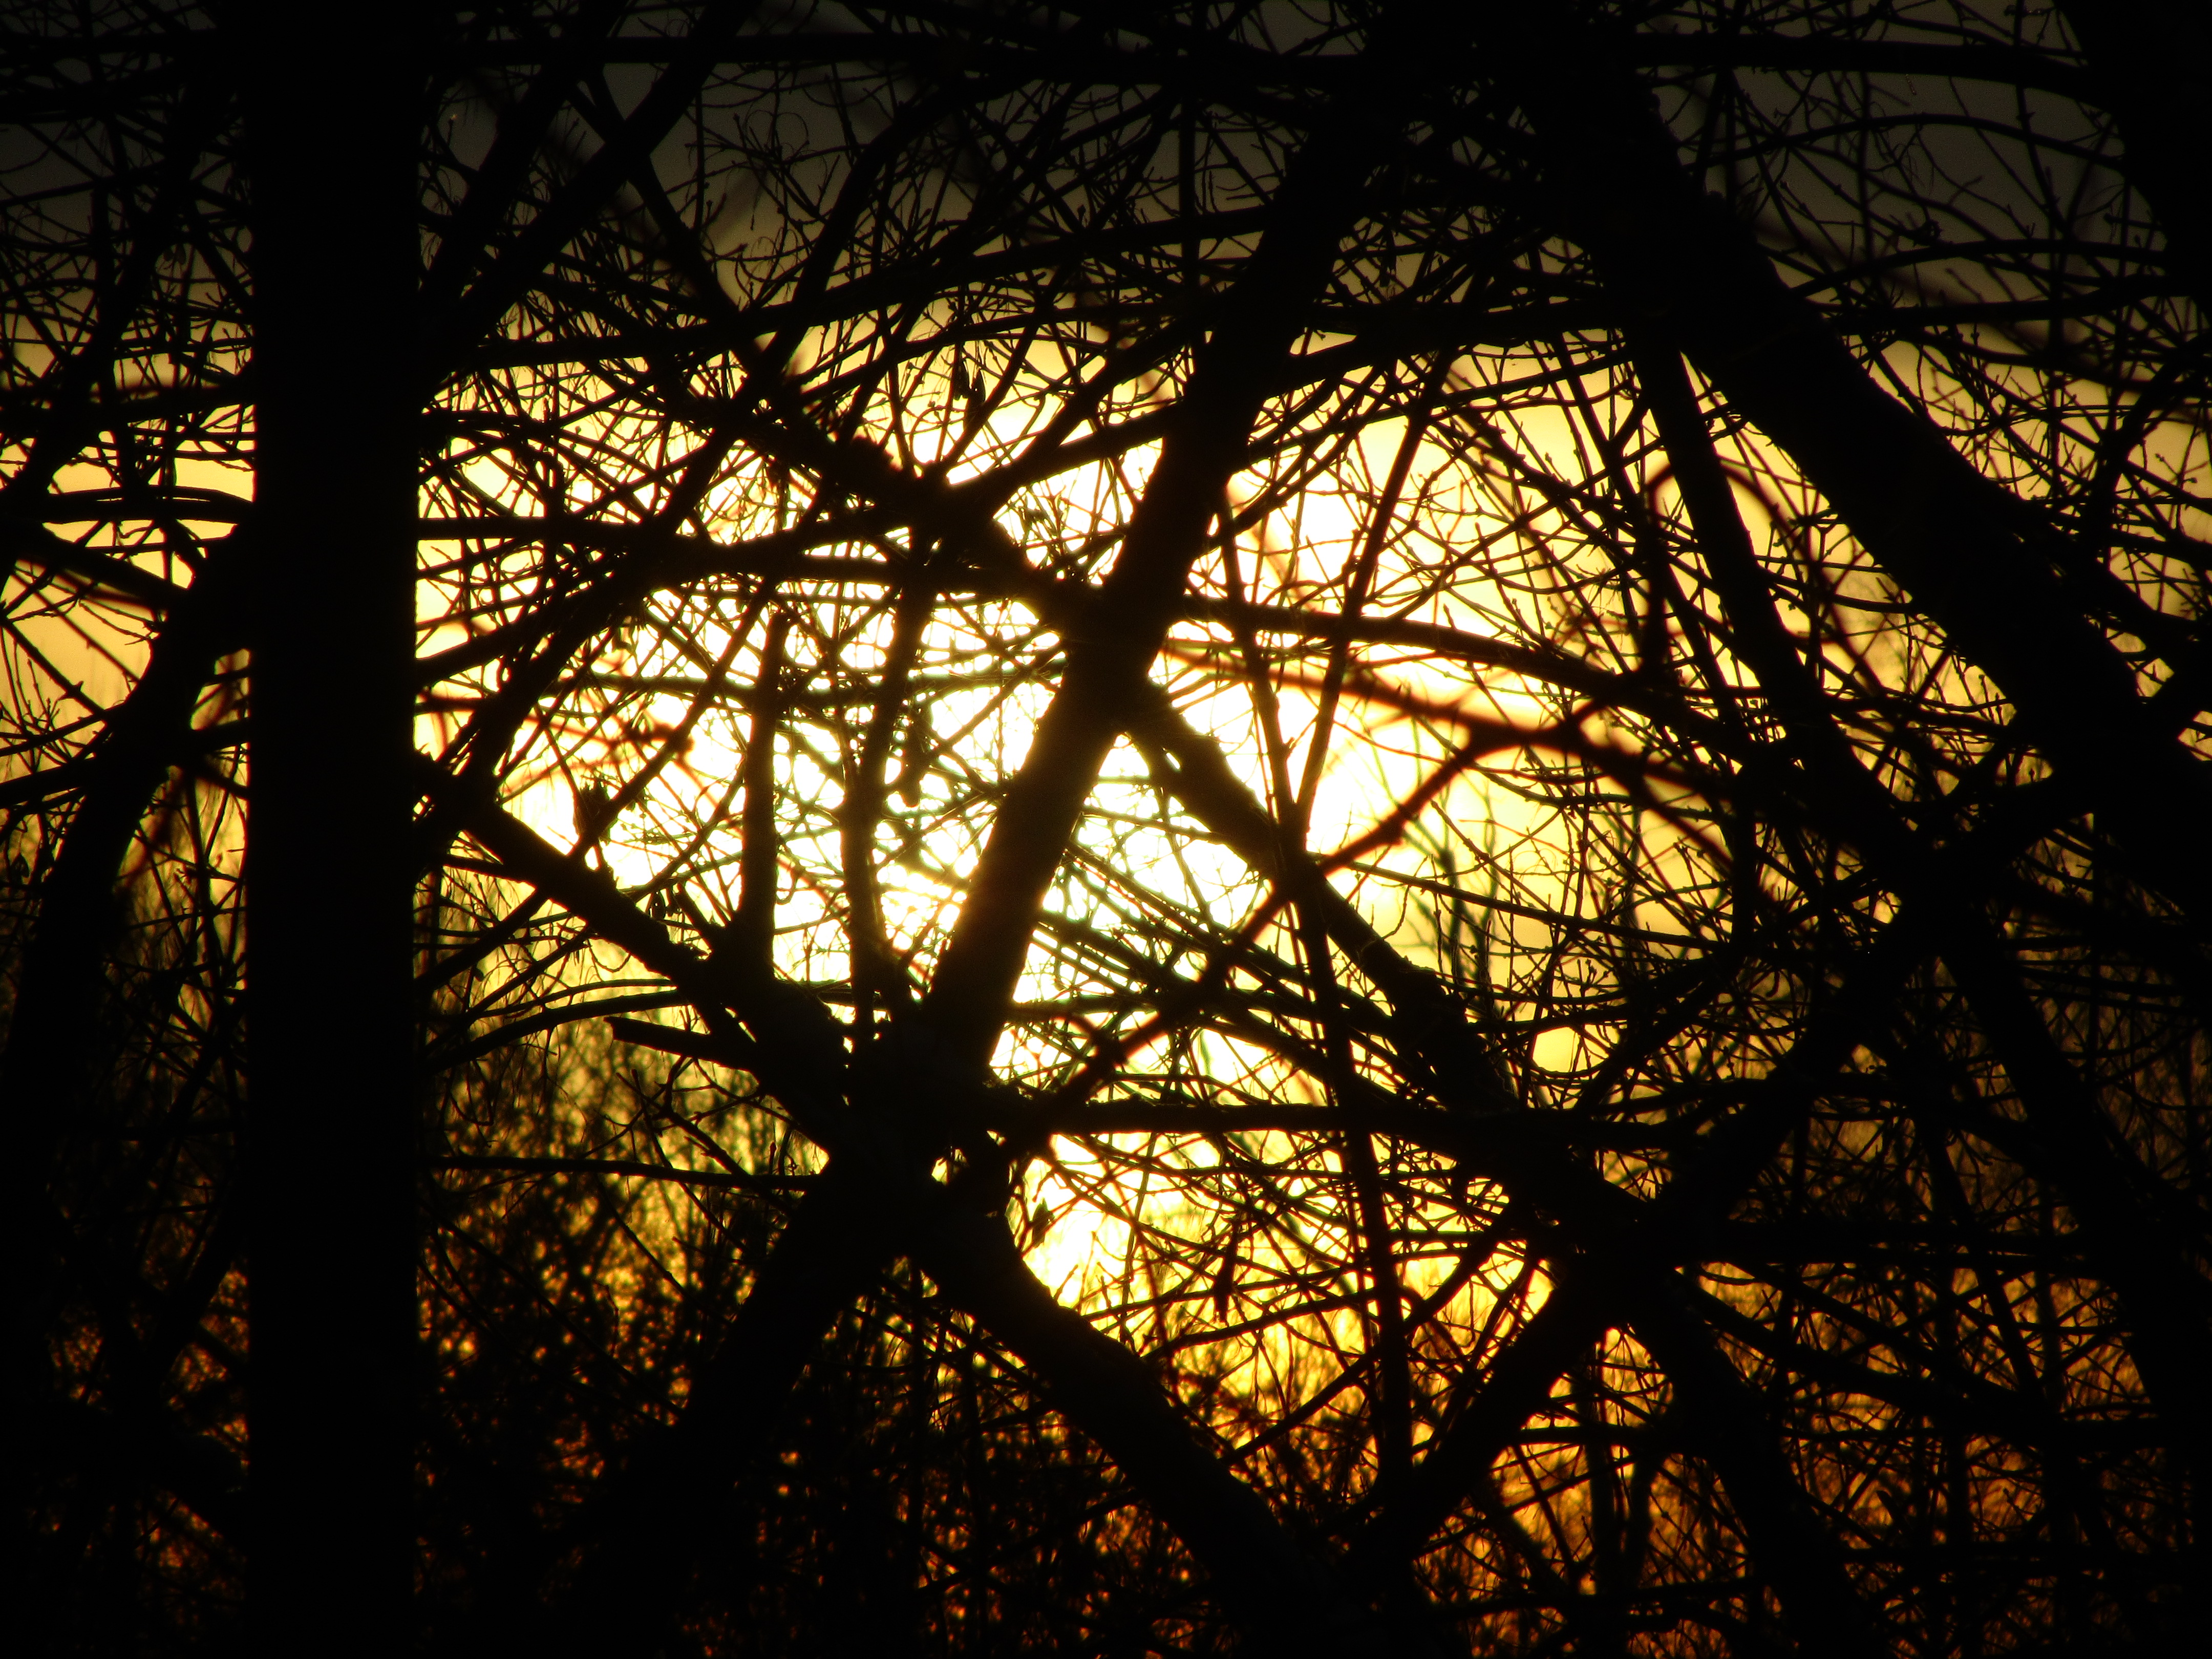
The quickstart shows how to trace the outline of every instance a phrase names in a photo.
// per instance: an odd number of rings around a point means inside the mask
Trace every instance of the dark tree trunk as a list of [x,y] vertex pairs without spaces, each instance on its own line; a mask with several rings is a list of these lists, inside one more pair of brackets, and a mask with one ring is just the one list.
[[253,718],[247,848],[252,1297],[250,1619],[263,1653],[393,1653],[404,1648],[411,1580],[411,1440],[407,1412],[415,1325],[410,1171],[413,1138],[409,838],[415,462],[411,337],[419,261],[414,208],[414,98],[406,65],[419,33],[390,12],[337,41],[288,7],[260,6],[247,13],[255,63],[246,133],[254,216],[257,502],[250,613]]
[[2212,127],[2203,80],[2212,66],[2212,10],[2194,0],[2069,0],[2060,9],[2084,52],[2104,105],[2115,118],[2124,143],[2125,171],[2157,213],[2174,271],[2200,305],[2212,313],[2212,182],[2203,162]]

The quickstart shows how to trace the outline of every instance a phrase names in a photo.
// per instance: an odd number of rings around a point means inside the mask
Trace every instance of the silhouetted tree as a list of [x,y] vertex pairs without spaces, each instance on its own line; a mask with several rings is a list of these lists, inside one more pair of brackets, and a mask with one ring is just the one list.
[[738,1653],[2165,1653],[2204,1636],[2212,1416],[2207,1114],[2207,212],[2202,9],[2174,3],[898,5],[542,3],[341,15],[150,3],[16,7],[6,24],[6,805],[13,1602],[46,1649]]

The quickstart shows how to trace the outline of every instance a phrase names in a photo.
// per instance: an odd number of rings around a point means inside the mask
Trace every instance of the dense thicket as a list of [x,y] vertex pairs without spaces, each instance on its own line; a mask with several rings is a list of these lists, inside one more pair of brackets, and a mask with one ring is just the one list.
[[1100,1653],[2170,1653],[2212,1623],[2212,1146],[2206,1133],[2208,383],[2211,24],[2190,0],[1086,4],[517,3],[356,15],[94,1],[14,5],[4,24],[4,779],[11,1620],[52,1652]]

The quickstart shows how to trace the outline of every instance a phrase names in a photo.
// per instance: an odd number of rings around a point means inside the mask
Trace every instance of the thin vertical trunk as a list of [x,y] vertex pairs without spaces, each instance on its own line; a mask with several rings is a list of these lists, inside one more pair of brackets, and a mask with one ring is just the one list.
[[254,64],[246,141],[253,205],[257,471],[250,607],[252,714],[247,856],[252,1339],[249,1603],[257,1649],[267,1654],[392,1653],[404,1648],[411,1583],[410,1377],[414,1327],[409,841],[415,465],[411,335],[418,262],[414,200],[413,89],[405,68],[418,32],[390,11],[334,39],[306,12],[266,4],[246,13]]

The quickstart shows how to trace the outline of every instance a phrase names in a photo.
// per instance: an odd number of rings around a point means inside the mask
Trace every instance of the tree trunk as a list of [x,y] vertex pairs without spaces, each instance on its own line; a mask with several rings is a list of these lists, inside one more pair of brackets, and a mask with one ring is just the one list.
[[253,58],[246,149],[253,203],[257,473],[250,619],[252,700],[247,857],[252,1340],[249,1606],[258,1651],[388,1654],[404,1648],[411,1578],[410,1392],[415,1321],[410,1170],[414,1139],[409,846],[415,458],[412,330],[418,264],[414,188],[415,89],[406,69],[418,32],[389,12],[336,40],[290,8],[262,5],[246,13]]

